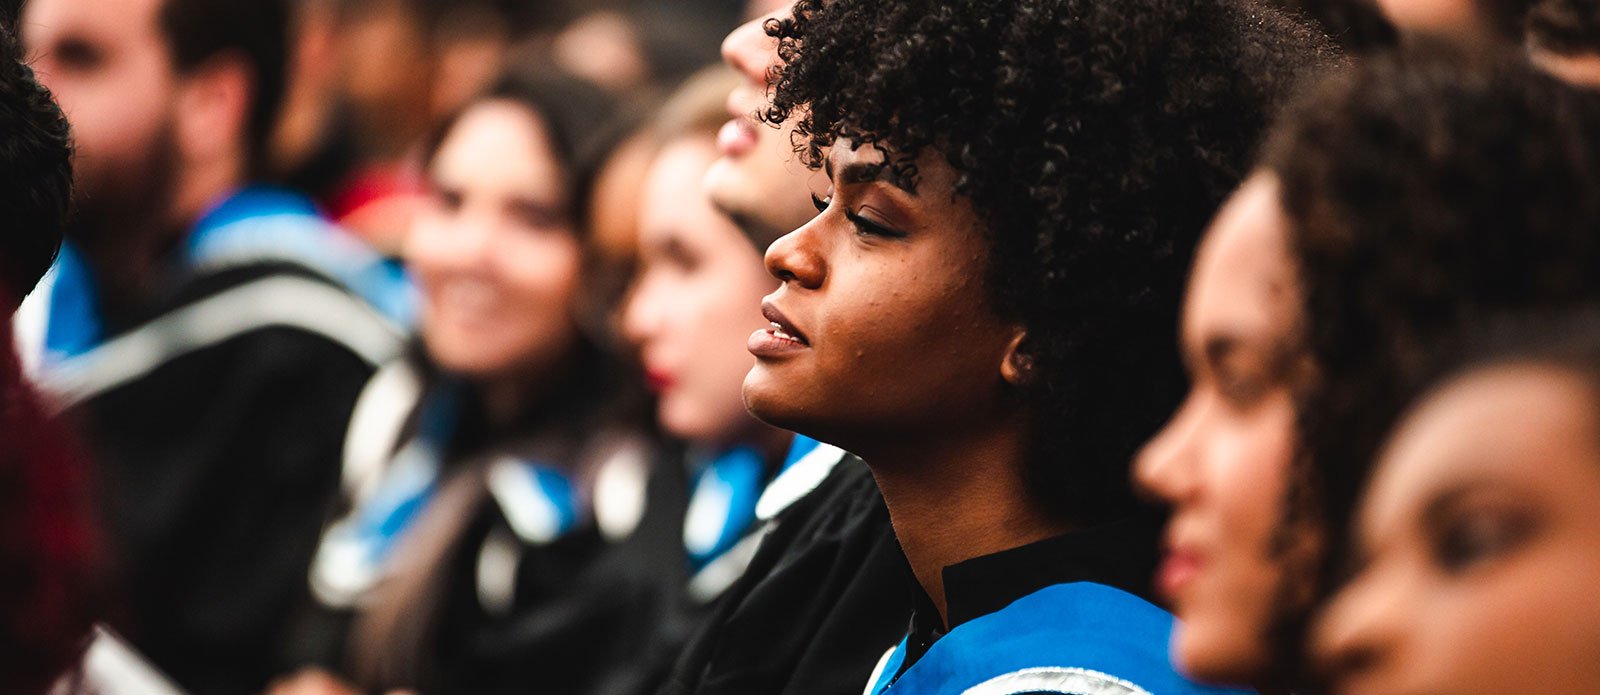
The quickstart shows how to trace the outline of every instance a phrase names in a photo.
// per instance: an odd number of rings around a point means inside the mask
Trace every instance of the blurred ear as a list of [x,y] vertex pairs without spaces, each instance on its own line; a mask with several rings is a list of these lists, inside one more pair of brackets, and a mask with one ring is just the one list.
[[1006,382],[1014,386],[1025,386],[1033,382],[1036,376],[1033,356],[1023,349],[1028,335],[1025,330],[1017,328],[1004,353],[1001,365],[1001,375]]
[[179,88],[178,108],[176,115],[178,147],[187,162],[213,164],[223,157],[237,158],[241,168],[248,148],[245,144],[253,92],[254,73],[243,59],[225,54],[214,58],[183,75]]

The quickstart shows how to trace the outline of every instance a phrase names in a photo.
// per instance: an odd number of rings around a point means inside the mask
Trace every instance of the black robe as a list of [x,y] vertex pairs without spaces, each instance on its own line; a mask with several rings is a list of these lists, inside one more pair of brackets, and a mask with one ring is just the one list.
[[778,514],[745,574],[724,594],[683,652],[662,692],[666,695],[858,695],[864,689],[877,661],[901,639],[913,610],[912,596],[905,588],[913,578],[892,530],[884,502],[866,465],[855,457],[845,457],[815,489]]

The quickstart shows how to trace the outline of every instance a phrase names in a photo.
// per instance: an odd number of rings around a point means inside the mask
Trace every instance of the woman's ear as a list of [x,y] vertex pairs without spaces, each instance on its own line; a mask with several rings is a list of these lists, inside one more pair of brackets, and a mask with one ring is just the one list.
[[1031,384],[1036,376],[1033,356],[1024,349],[1027,336],[1026,330],[1018,329],[1006,349],[1002,359],[1001,370],[1002,378],[1008,383],[1014,386],[1025,386]]

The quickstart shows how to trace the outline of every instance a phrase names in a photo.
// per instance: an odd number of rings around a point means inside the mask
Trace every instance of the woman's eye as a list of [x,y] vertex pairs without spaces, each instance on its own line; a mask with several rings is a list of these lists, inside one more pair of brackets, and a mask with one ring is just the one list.
[[857,234],[861,236],[871,236],[895,239],[902,239],[907,237],[906,233],[892,229],[854,212],[846,211],[846,218],[856,229]]
[[1462,516],[1442,527],[1436,535],[1434,546],[1435,560],[1439,567],[1450,573],[1463,572],[1514,549],[1530,536],[1535,524],[1525,516],[1507,513],[1477,512]]
[[811,196],[812,203],[818,212],[825,212],[831,203],[831,198],[822,198],[813,193]]
[[434,199],[439,208],[448,211],[455,211],[461,208],[464,198],[460,191],[442,188],[436,188],[434,194]]

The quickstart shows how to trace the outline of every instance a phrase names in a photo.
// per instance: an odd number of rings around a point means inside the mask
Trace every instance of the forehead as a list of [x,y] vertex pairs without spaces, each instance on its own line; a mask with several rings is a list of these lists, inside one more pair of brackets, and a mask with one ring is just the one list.
[[870,143],[857,145],[848,138],[839,138],[826,152],[825,167],[835,185],[869,182],[870,175],[883,174],[879,179],[882,185],[895,188],[914,198],[922,198],[931,201],[949,201],[954,190],[957,173],[941,153],[931,148],[923,148],[911,162],[915,179],[905,183],[910,190],[897,184],[889,177],[891,160],[899,161],[890,151]]
[[[1455,488],[1472,481],[1489,480],[1506,484],[1547,482],[1571,475],[1600,481],[1600,442],[1595,397],[1580,378],[1561,368],[1532,364],[1511,364],[1482,368],[1448,383],[1422,399],[1415,409],[1402,419],[1378,459],[1379,467],[1372,483],[1370,503],[1362,518],[1367,528],[1385,528],[1410,515],[1427,500],[1432,491]],[[1600,496],[1600,488],[1587,492],[1591,497]]]
[[28,0],[24,5],[22,20],[23,33],[33,48],[46,48],[36,44],[69,36],[85,40],[111,43],[158,39],[157,20],[162,0]]
[[1258,174],[1247,181],[1228,201],[1207,231],[1197,255],[1185,307],[1185,332],[1193,338],[1220,332],[1287,335],[1299,311],[1294,267],[1288,246],[1288,224],[1279,202],[1277,181],[1269,175]]
[[437,179],[454,182],[480,184],[490,188],[524,188],[532,185],[540,188],[560,189],[564,184],[564,174],[546,134],[543,120],[531,110],[515,102],[500,100],[489,100],[470,106],[450,129],[430,167],[430,174]]

